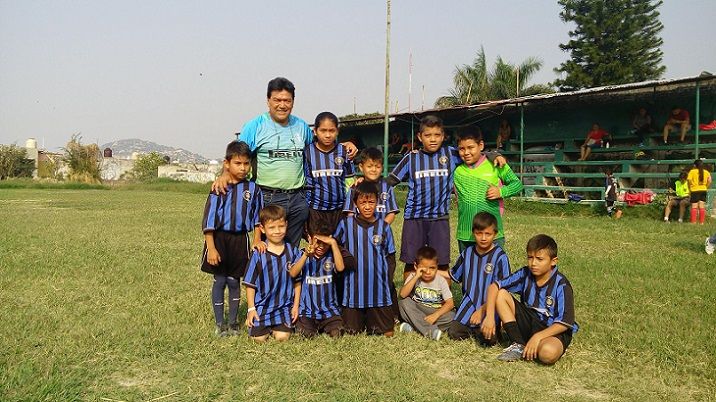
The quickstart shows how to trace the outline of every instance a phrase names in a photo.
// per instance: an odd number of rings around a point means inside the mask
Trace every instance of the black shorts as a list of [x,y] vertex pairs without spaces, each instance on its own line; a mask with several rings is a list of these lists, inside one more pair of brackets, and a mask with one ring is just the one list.
[[332,234],[334,233],[340,221],[345,216],[341,208],[338,209],[325,211],[319,210],[309,209],[309,217],[306,226],[307,233],[310,234],[315,233],[316,229],[322,225],[326,225]]
[[448,329],[448,335],[450,339],[459,340],[474,339],[479,344],[483,346],[492,346],[496,344],[500,335],[498,330],[497,336],[494,339],[488,340],[483,336],[479,326],[472,327],[463,324],[453,319]]
[[696,191],[690,193],[690,202],[693,203],[702,202],[706,202],[707,198],[707,192],[705,191]]
[[344,323],[344,327],[347,332],[351,334],[357,334],[362,332],[366,332],[370,335],[381,335],[394,330],[394,313],[391,305],[383,307],[363,308],[354,308],[344,307],[342,311],[342,318]]
[[291,333],[293,332],[292,328],[291,328],[286,325],[282,323],[283,324],[263,326],[262,325],[254,326],[248,329],[249,336],[254,337],[258,337],[262,336],[267,335],[274,332],[282,332]]
[[[526,306],[520,301],[512,297],[515,305],[515,318],[521,334],[525,342],[528,342],[531,337],[536,333],[545,329],[548,327],[545,323],[540,320],[538,313],[534,310]],[[568,328],[566,331],[554,336],[563,344],[563,353],[566,351],[572,339],[572,329]]]
[[247,232],[233,232],[215,231],[213,234],[215,246],[220,256],[221,260],[217,266],[211,265],[207,262],[207,248],[205,242],[202,256],[201,271],[215,275],[230,276],[238,279],[244,276],[245,271],[250,255],[250,246]]
[[413,264],[416,256],[417,250],[426,245],[434,248],[437,252],[439,265],[443,265],[450,264],[450,240],[451,238],[449,220],[445,218],[443,219],[405,219],[402,232],[400,261],[409,264]]
[[321,333],[330,334],[335,331],[341,332],[343,328],[343,321],[342,316],[338,315],[324,319],[317,319],[305,317],[299,317],[299,318],[296,324],[296,332],[307,337],[313,337]]

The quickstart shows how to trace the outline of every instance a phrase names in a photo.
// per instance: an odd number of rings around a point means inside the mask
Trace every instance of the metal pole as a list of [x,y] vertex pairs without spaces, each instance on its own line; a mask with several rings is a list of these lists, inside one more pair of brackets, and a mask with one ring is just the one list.
[[520,180],[524,183],[524,176],[523,178],[524,170],[524,105],[522,102],[520,105]]
[[700,116],[700,82],[696,82],[696,96],[695,115],[695,119],[694,123],[695,127],[695,158],[698,159],[699,157],[699,140],[700,132],[699,128]]
[[390,0],[386,0],[387,10],[386,40],[385,83],[385,94],[384,117],[384,131],[383,154],[383,175],[387,177],[388,173],[388,166],[389,120],[389,103],[390,63],[390,12],[391,6]]

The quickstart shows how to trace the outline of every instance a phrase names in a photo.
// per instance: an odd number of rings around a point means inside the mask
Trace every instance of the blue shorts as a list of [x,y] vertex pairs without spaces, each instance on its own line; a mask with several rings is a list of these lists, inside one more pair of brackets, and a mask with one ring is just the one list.
[[437,252],[439,265],[445,265],[450,264],[450,230],[449,221],[446,217],[442,219],[406,219],[403,224],[401,243],[401,249],[400,260],[407,264],[414,264],[416,255],[418,249],[426,245],[434,248]]

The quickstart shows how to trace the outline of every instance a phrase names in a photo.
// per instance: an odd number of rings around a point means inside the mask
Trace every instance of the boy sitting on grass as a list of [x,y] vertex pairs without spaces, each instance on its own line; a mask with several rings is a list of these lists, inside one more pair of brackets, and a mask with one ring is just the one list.
[[243,282],[246,287],[247,303],[248,310],[246,324],[249,329],[249,335],[254,341],[265,342],[271,334],[277,341],[284,341],[288,340],[292,331],[292,325],[298,318],[299,301],[301,286],[300,278],[295,280],[289,273],[289,267],[299,259],[299,251],[289,243],[285,243],[287,227],[286,213],[284,209],[277,205],[270,205],[261,210],[259,217],[260,223],[259,228],[266,238],[266,245],[265,250],[257,249],[252,256]]
[[[502,326],[512,343],[497,358],[504,361],[529,360],[536,359],[545,364],[553,364],[559,360],[571,342],[573,334],[578,331],[578,325],[575,321],[573,294],[571,284],[557,269],[557,243],[550,237],[541,233],[531,238],[527,244],[528,265],[515,272],[507,278],[491,284],[488,289],[487,302],[487,314],[482,324],[482,333],[485,338],[492,339],[497,331],[494,316],[496,310],[503,323]],[[510,292],[516,293],[521,297],[518,301]]]
[[398,301],[391,296],[391,286],[393,279],[390,275],[395,270],[395,247],[391,228],[384,220],[378,219],[375,214],[379,191],[375,183],[363,181],[355,187],[353,194],[358,211],[357,216],[347,216],[339,223],[335,237],[356,259],[355,269],[347,269],[344,273],[344,290],[342,302],[342,316],[346,331],[351,334],[364,332],[389,337],[394,334],[394,316],[392,305]]
[[[254,229],[259,222],[258,216],[262,206],[262,196],[259,187],[253,182],[246,180],[250,168],[251,154],[247,143],[234,141],[227,146],[223,168],[234,184],[228,184],[225,194],[210,193],[207,199],[202,224],[205,240],[201,270],[214,276],[211,294],[216,326],[215,331],[216,336],[238,335],[238,314],[240,295],[240,280],[244,274],[249,257],[249,246],[248,233],[253,230],[256,236],[259,231]],[[224,294],[227,287],[229,295],[228,327],[224,318]]]
[[412,332],[417,330],[420,334],[434,340],[439,340],[449,326],[455,315],[453,297],[446,279],[442,276],[437,275],[438,261],[437,252],[432,247],[424,246],[419,249],[416,254],[415,271],[410,274],[400,292],[399,306],[401,315],[405,321],[400,326],[400,332]]
[[496,217],[488,212],[480,212],[475,215],[472,222],[472,231],[475,244],[464,249],[453,267],[449,273],[451,280],[462,284],[463,299],[449,328],[448,335],[451,339],[458,340],[473,338],[483,345],[491,345],[495,343],[496,339],[487,340],[483,338],[479,327],[485,316],[485,304],[488,286],[498,280],[506,278],[510,275],[510,264],[507,255],[501,247],[494,242],[498,232]]
[[328,222],[322,224],[314,222],[313,230],[316,232],[309,235],[309,244],[300,258],[289,270],[291,277],[296,278],[303,273],[300,299],[299,316],[296,326],[297,332],[307,337],[313,337],[322,332],[332,337],[340,336],[343,326],[343,322],[334,284],[334,272],[343,272],[347,263],[353,268],[356,260],[344,250],[340,248],[336,240],[331,236],[332,231]]

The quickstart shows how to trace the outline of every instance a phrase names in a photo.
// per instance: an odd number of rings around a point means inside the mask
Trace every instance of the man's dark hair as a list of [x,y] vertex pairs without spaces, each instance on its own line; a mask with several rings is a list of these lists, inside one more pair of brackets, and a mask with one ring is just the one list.
[[421,119],[419,128],[419,132],[423,132],[427,128],[437,127],[444,130],[444,126],[443,122],[441,118],[435,115],[427,115]]
[[375,183],[369,182],[364,180],[354,188],[353,201],[356,202],[361,195],[366,195],[371,194],[375,195],[377,201],[379,194],[379,189]]
[[433,260],[437,261],[438,259],[437,251],[433,248],[429,246],[423,246],[417,250],[415,260],[416,265],[423,260]]
[[358,157],[359,163],[364,163],[369,160],[378,162],[383,163],[383,153],[379,149],[374,147],[370,147],[363,150]]
[[551,259],[557,257],[557,250],[558,252],[557,244],[555,240],[549,236],[544,234],[538,234],[530,239],[527,244],[526,249],[528,253],[537,251],[542,250],[546,250]]
[[287,79],[283,77],[278,77],[269,81],[267,89],[267,99],[271,97],[272,92],[277,91],[281,91],[285,90],[289,92],[292,98],[295,98],[295,87],[293,83]]
[[468,126],[464,127],[460,127],[457,131],[458,145],[460,141],[468,140],[472,139],[478,144],[483,141],[482,133],[479,127],[475,126]]
[[486,212],[479,212],[474,216],[472,224],[472,231],[484,230],[490,227],[494,227],[495,232],[497,232],[497,220],[493,214]]
[[229,162],[236,156],[245,156],[250,159],[251,157],[251,151],[249,147],[245,142],[241,141],[231,141],[227,146],[225,156],[225,160]]

